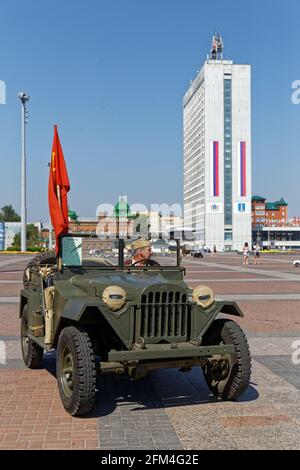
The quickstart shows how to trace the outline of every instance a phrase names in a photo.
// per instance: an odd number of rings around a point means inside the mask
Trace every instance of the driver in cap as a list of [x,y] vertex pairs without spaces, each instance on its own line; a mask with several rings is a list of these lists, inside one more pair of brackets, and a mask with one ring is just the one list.
[[151,260],[152,253],[151,246],[151,241],[149,240],[143,239],[139,239],[134,241],[131,245],[132,252],[132,256],[131,265],[140,266],[148,265],[152,266],[157,264],[155,261]]

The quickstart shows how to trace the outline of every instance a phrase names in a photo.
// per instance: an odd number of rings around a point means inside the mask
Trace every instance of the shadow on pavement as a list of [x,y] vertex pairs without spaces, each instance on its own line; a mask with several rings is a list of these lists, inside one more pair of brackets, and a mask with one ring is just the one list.
[[[97,383],[96,403],[93,412],[87,417],[95,417],[108,416],[118,409],[123,414],[133,414],[137,411],[173,407],[215,403],[217,407],[219,403],[223,403],[212,395],[206,384],[200,368],[195,366],[190,372],[183,373],[175,369],[164,369],[153,371],[145,378],[135,381],[131,380],[127,375],[123,374],[118,376],[109,375],[97,376]],[[55,363],[55,352],[48,352],[45,356],[43,367],[56,378]],[[246,402],[256,400],[259,396],[257,390],[250,384],[247,390],[236,402]]]

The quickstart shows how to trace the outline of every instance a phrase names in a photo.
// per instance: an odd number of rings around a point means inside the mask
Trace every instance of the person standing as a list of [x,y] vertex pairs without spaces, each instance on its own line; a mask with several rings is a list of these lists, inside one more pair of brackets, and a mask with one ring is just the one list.
[[249,247],[247,242],[245,242],[243,249],[243,265],[248,265],[249,259],[249,253],[250,255]]
[[254,247],[254,263],[255,265],[259,265],[260,263],[260,246],[258,242],[254,245],[253,249]]

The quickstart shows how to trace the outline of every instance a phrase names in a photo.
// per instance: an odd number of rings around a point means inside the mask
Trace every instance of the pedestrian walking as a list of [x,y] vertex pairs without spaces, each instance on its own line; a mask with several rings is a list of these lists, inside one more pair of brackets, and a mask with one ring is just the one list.
[[253,250],[254,248],[254,264],[257,265],[261,264],[260,261],[260,246],[258,242],[254,245]]
[[248,265],[249,260],[249,256],[250,252],[249,247],[247,242],[245,242],[243,249],[243,265]]

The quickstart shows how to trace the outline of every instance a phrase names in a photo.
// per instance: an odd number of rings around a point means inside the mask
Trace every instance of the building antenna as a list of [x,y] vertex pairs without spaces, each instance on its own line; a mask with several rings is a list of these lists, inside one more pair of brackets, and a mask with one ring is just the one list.
[[213,36],[212,42],[212,46],[210,52],[210,60],[223,60],[223,41],[221,35],[218,33],[220,32],[215,32]]

